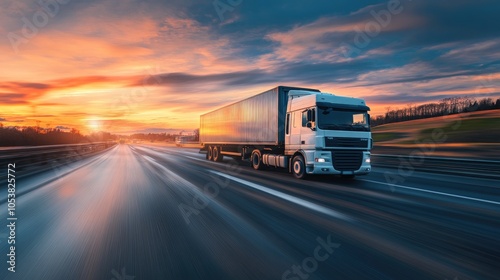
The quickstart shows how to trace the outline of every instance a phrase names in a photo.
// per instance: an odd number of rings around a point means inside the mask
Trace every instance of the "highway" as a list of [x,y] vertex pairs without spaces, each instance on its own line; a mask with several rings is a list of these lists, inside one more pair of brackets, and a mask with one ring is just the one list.
[[[156,146],[121,144],[99,154],[59,168],[16,180],[16,273],[7,270],[7,203],[3,198],[0,207],[0,218],[4,224],[0,237],[0,252],[3,256],[0,279],[273,279],[500,279],[500,185],[498,180],[415,171],[393,185],[389,178],[398,172],[397,168],[382,168],[375,165],[371,174],[350,180],[333,177],[315,177],[302,181],[281,170],[254,171],[249,165],[225,158],[223,163],[208,162],[198,150]],[[6,188],[2,185],[2,197],[6,197]]]

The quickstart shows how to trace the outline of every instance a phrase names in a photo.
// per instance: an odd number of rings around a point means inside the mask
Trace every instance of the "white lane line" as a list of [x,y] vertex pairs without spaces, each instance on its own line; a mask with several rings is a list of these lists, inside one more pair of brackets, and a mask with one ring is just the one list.
[[[148,147],[142,147],[145,148],[141,150],[147,149],[152,151],[156,153],[161,156],[170,155],[178,156],[180,157],[184,157],[199,161],[205,162],[208,160],[204,160],[191,156],[187,156],[185,155],[186,153],[173,152],[169,150],[167,150],[167,152],[157,149],[155,149]],[[193,155],[196,153],[191,153],[189,154]]]
[[152,162],[156,163],[156,160],[146,155],[143,155],[143,157]]
[[208,160],[204,159],[206,160],[204,160],[190,156],[182,156],[184,157],[199,161],[204,162],[208,162]]
[[500,205],[500,202],[482,199],[471,197],[458,195],[447,193],[417,188],[405,186],[394,184],[392,184],[381,182],[365,179],[357,179],[360,181],[364,181],[372,183],[380,184],[389,186],[394,187],[417,191],[429,193],[458,198],[464,199],[481,202],[493,204],[498,205]]
[[352,218],[333,210],[328,208],[294,196],[278,191],[274,190],[252,182],[248,181],[229,175],[219,172],[210,170],[210,172],[218,175],[247,186],[275,196],[293,203],[315,211],[337,218],[342,219],[348,221],[352,221]]

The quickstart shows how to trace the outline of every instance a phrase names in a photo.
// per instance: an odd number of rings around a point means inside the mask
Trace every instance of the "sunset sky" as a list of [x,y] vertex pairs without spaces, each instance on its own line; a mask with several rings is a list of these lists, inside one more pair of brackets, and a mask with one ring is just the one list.
[[3,0],[0,5],[0,119],[4,126],[20,126],[39,125],[43,127],[76,128],[85,133],[102,130],[118,133],[147,132],[165,132],[196,129],[199,124],[199,115],[225,104],[236,101],[279,85],[313,87],[325,92],[365,98],[374,115],[383,114],[389,106],[394,108],[457,96],[500,97],[500,1],[427,1],[422,0],[360,1],[345,0],[301,1],[199,0],[195,1],[137,0]]

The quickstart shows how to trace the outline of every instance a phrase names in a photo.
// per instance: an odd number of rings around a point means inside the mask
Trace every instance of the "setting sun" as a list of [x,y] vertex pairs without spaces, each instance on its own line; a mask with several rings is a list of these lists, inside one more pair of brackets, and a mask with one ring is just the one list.
[[87,121],[87,127],[92,131],[99,131],[101,128],[101,121],[94,119]]

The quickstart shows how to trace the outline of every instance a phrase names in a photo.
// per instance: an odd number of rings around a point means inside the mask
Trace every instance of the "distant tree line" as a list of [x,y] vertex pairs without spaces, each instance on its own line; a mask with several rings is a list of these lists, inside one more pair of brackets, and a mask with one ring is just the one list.
[[[176,134],[158,133],[138,133],[130,135],[128,138],[135,140],[140,140],[154,142],[174,142],[178,136],[182,136],[184,132],[184,131],[181,132]],[[199,139],[199,129],[197,129],[192,132],[192,135],[194,140],[192,141],[198,141]]]
[[129,136],[128,138],[136,140],[148,141],[153,142],[171,142],[175,141],[176,134],[158,133],[137,133]]
[[[153,142],[174,142],[177,136],[182,135],[183,131],[179,134],[155,133],[140,133],[124,136],[115,135],[107,132],[98,132],[87,135],[82,135],[78,129],[63,130],[56,128],[28,127],[4,127],[0,121],[0,146],[30,146],[47,145],[70,144],[74,144],[94,142],[113,141],[121,139],[126,139],[139,140]],[[199,140],[199,129],[195,129],[192,134],[194,139]]]
[[4,127],[0,122],[0,146],[31,146],[46,145],[69,144],[73,144],[116,140],[118,136],[105,132],[100,132],[85,136],[75,129],[65,131],[55,128],[25,127]]
[[371,119],[372,126],[403,121],[428,118],[461,113],[486,110],[500,109],[500,98],[495,101],[490,98],[486,98],[478,100],[467,97],[457,97],[453,98],[447,98],[435,103],[429,103],[421,105],[409,105],[404,108],[399,108],[391,110],[391,107],[387,108],[385,115],[380,115]]

